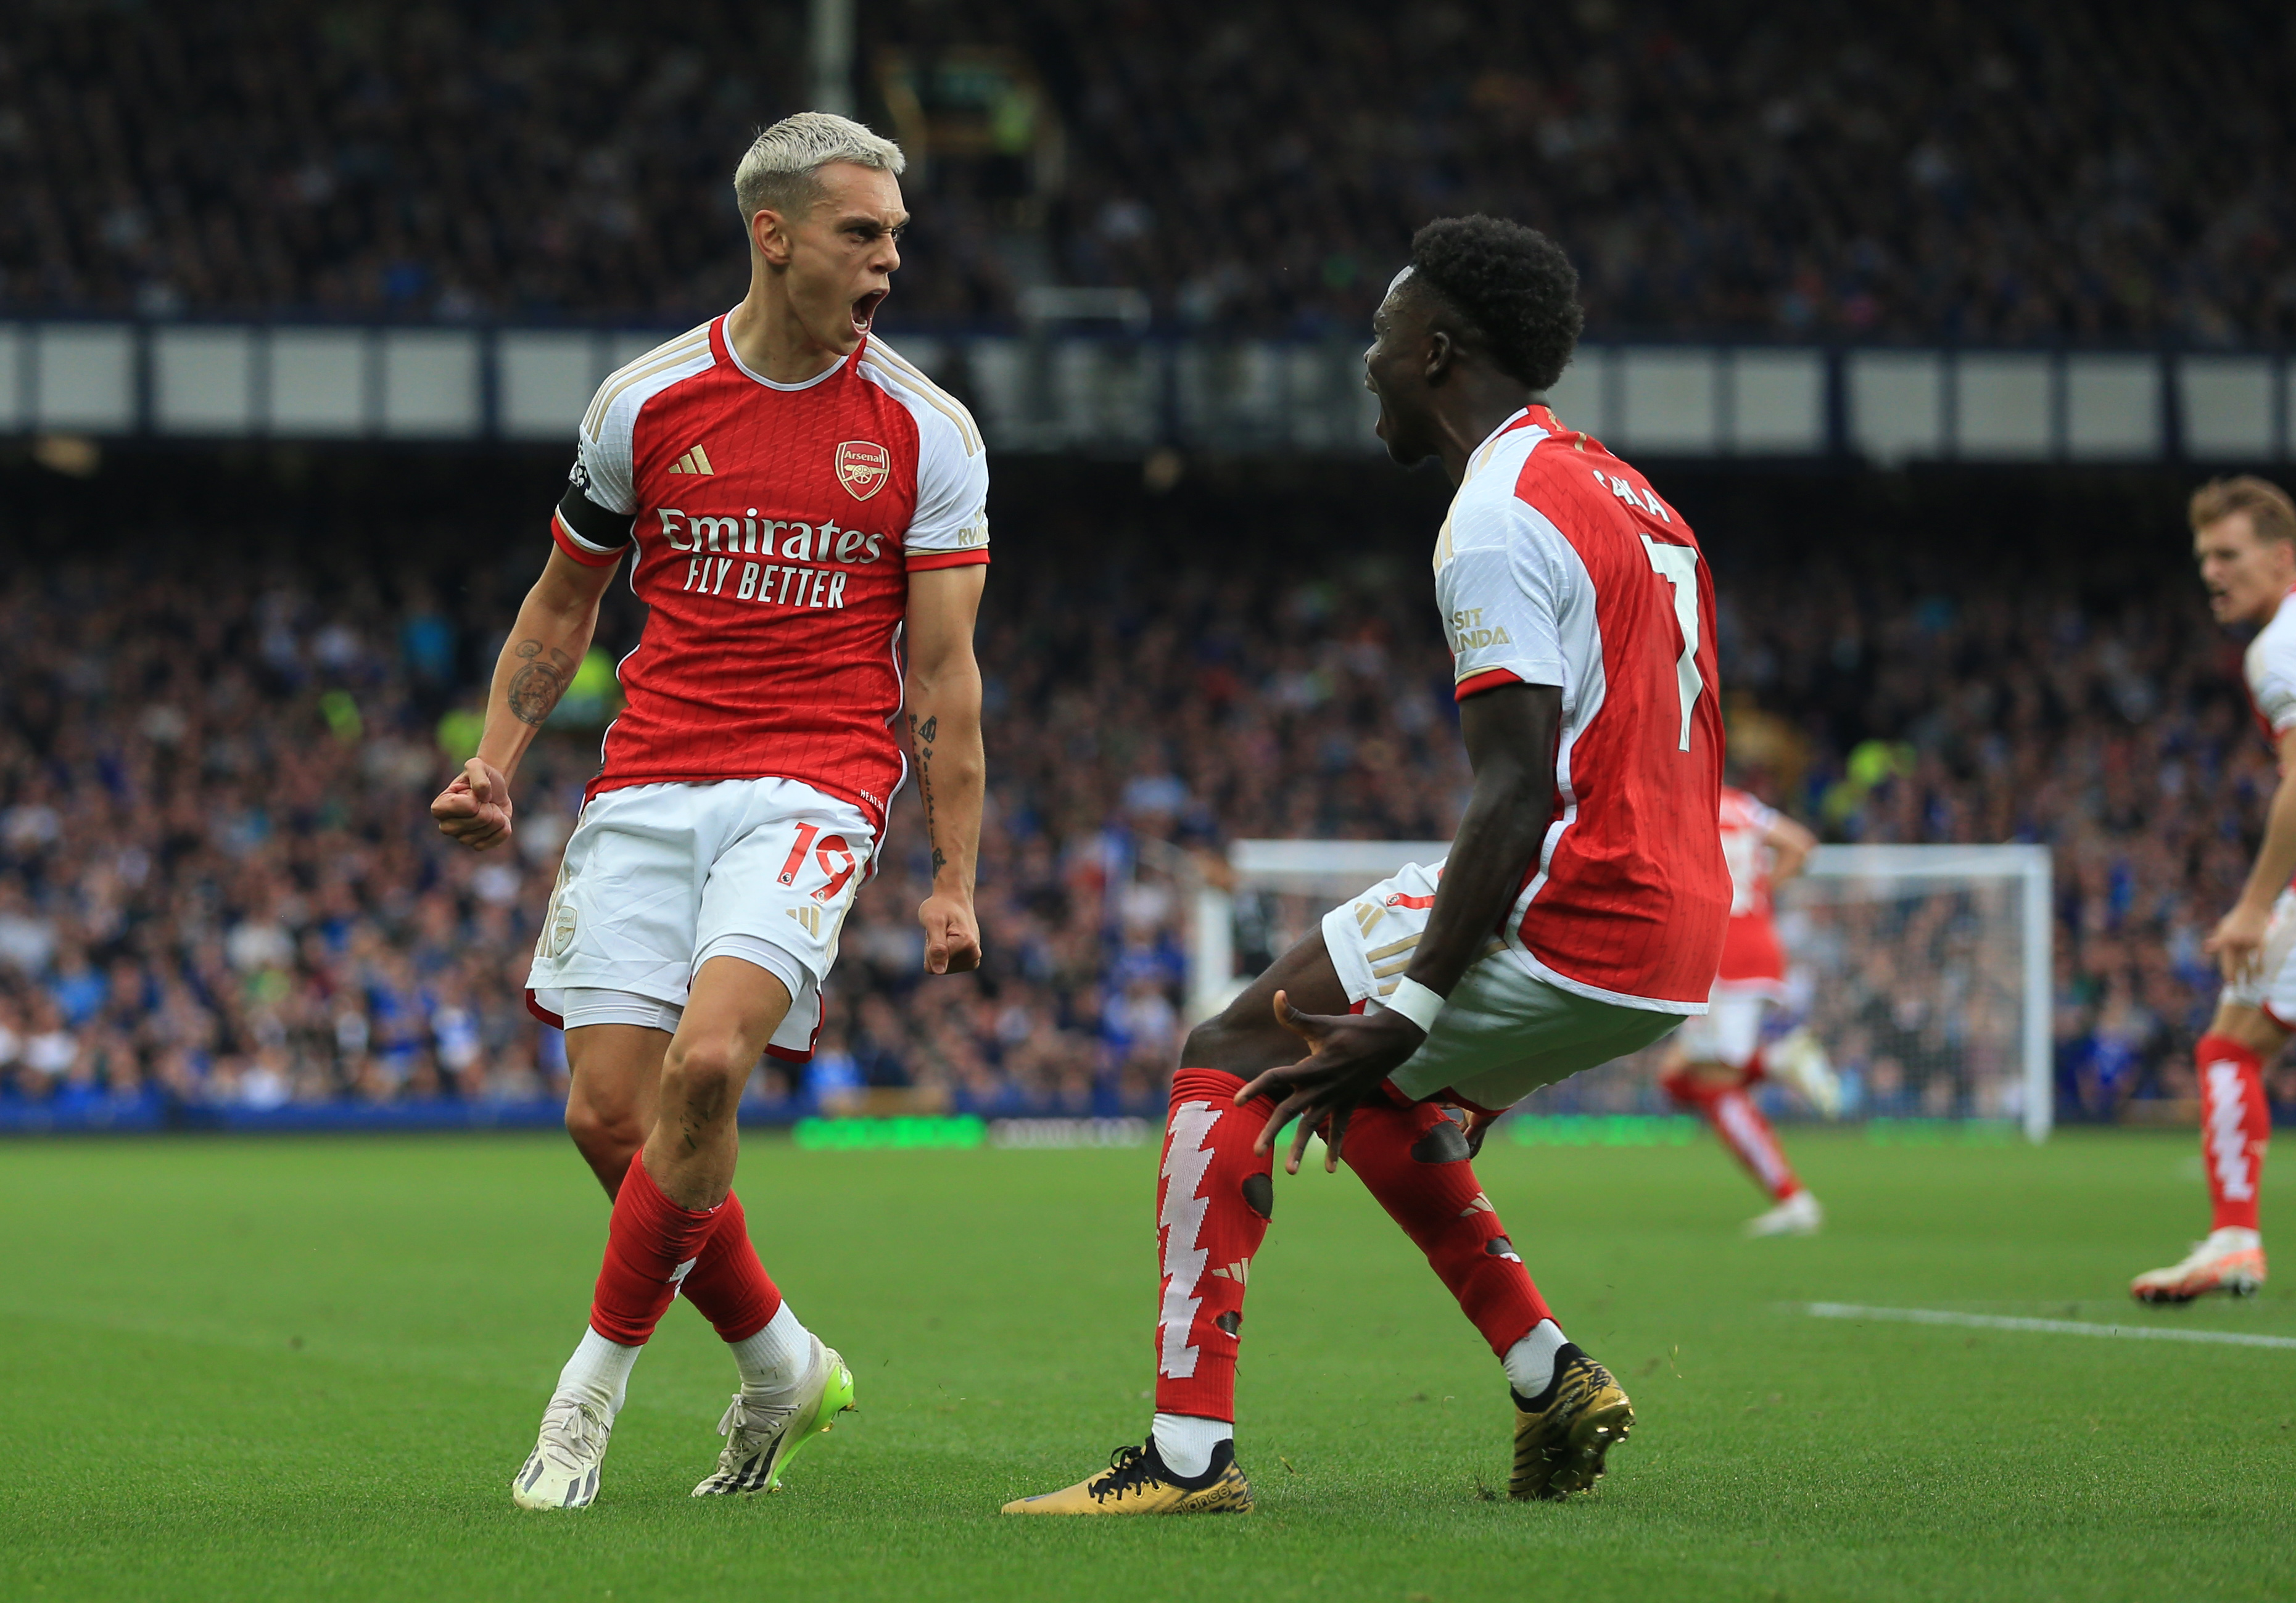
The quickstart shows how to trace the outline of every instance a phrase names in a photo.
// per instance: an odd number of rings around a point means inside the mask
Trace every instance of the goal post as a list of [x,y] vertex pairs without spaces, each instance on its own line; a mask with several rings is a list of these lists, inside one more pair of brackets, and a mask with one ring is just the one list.
[[[1784,1016],[1806,1021],[1855,1086],[1858,1110],[1869,1116],[2014,1120],[2033,1141],[2046,1141],[2053,1125],[2052,979],[2052,873],[2049,849],[2038,845],[1924,846],[1820,846],[1798,877],[1777,888],[1777,918],[1791,971]],[[1201,877],[1193,901],[1188,1013],[1194,1019],[1216,1013],[1267,961],[1309,931],[1327,910],[1411,863],[1433,863],[1448,854],[1448,842],[1243,838],[1230,845],[1222,884]],[[1605,1103],[1604,1111],[1628,1111],[1645,1065],[1592,1071],[1612,1083],[1563,1094]]]

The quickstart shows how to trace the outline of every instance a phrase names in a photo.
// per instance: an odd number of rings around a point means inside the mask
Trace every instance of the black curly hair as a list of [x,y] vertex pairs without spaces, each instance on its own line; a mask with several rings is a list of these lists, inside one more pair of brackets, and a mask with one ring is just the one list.
[[1414,282],[1431,290],[1470,324],[1473,333],[1499,369],[1537,392],[1554,385],[1570,359],[1583,323],[1576,270],[1561,247],[1534,228],[1480,214],[1433,220],[1418,230],[1412,241],[1410,259]]

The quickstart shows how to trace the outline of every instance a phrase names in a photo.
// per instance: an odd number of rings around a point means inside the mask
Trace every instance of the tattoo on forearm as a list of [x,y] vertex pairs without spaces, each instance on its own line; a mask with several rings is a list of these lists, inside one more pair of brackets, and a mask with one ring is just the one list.
[[921,726],[914,714],[910,714],[909,718],[911,732],[918,748],[920,793],[925,811],[928,839],[932,845],[931,863],[936,877],[946,865],[947,859],[939,842],[931,769],[938,728],[937,716],[927,717]]
[[529,639],[517,643],[514,653],[526,662],[514,675],[508,688],[507,699],[512,715],[529,726],[541,726],[557,705],[570,681],[576,660],[570,653],[554,648],[547,649],[547,661],[544,660],[545,649],[540,642]]

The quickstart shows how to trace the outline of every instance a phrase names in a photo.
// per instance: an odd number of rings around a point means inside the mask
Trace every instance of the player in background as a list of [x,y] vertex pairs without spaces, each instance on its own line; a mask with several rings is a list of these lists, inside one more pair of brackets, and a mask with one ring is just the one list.
[[2195,1048],[2204,1168],[2212,1205],[2212,1231],[2182,1262],[2136,1276],[2130,1291],[2141,1302],[2179,1304],[2212,1291],[2252,1296],[2265,1282],[2266,1261],[2259,1233],[2259,1193],[2271,1125],[2262,1067],[2284,1049],[2296,1026],[2296,608],[2287,601],[2296,586],[2296,506],[2284,489],[2258,477],[2213,480],[2193,495],[2188,511],[2200,575],[2218,623],[2258,630],[2244,654],[2244,677],[2258,724],[2276,752],[2280,779],[2265,822],[2264,838],[2242,895],[2204,945],[2226,981],[2213,1020]]
[[[730,1345],[742,1383],[719,1427],[726,1445],[695,1496],[772,1489],[788,1456],[853,1401],[852,1379],[840,1356],[807,1330],[761,1266],[734,1192],[737,1105],[760,1055],[809,1057],[841,924],[874,861],[889,802],[907,776],[898,721],[914,745],[935,879],[921,911],[928,971],[971,969],[980,955],[972,892],[983,793],[980,677],[971,642],[988,560],[983,443],[967,413],[869,331],[899,260],[901,151],[846,119],[805,112],[767,128],[741,160],[734,184],[750,247],[750,284],[741,304],[609,377],[588,408],[544,574],[525,600],[496,670],[480,752],[432,806],[442,831],[481,851],[511,838],[511,776],[589,645],[603,591],[627,556],[633,590],[650,608],[641,642],[619,671],[627,700],[565,853],[529,973],[530,1006],[567,1030],[570,1132],[614,1202],[588,1327],[557,1384],[512,1496],[522,1507],[586,1506],[636,1360],[679,1288]],[[783,1228],[834,1229],[811,1217]]]
[[1378,432],[1399,464],[1437,458],[1457,489],[1432,558],[1473,786],[1447,862],[1406,869],[1333,911],[1221,1014],[1191,1032],[1172,1090],[1157,1210],[1161,1266],[1155,1412],[1149,1439],[1075,1486],[1006,1505],[1007,1514],[1170,1514],[1248,1510],[1251,1493],[1234,1455],[1234,1379],[1246,1291],[1275,1203],[1272,1146],[1294,1118],[1289,1173],[1317,1131],[1412,1239],[1499,1360],[1515,1403],[1512,1496],[1555,1498],[1592,1486],[1634,1413],[1611,1374],[1564,1337],[1473,1174],[1479,1123],[1543,1085],[1643,1047],[1707,1005],[1731,895],[1714,825],[1722,757],[1710,582],[1692,531],[1635,470],[1557,420],[1540,398],[1569,362],[1580,323],[1574,271],[1560,249],[1531,229],[1480,216],[1429,224],[1376,314],[1365,380],[1381,402]]
[[1797,1088],[1826,1117],[1840,1112],[1840,1086],[1822,1050],[1803,1026],[1763,1047],[1761,1030],[1766,1010],[1784,998],[1785,957],[1773,919],[1773,887],[1799,873],[1817,840],[1806,828],[1739,789],[1726,786],[1719,794],[1721,850],[1731,874],[1732,896],[1726,936],[1705,1016],[1686,1020],[1672,1041],[1660,1084],[1675,1102],[1702,1116],[1775,1205],[1746,1224],[1749,1235],[1814,1234],[1824,1222],[1821,1206],[1797,1178],[1768,1121],[1747,1092],[1770,1071]]

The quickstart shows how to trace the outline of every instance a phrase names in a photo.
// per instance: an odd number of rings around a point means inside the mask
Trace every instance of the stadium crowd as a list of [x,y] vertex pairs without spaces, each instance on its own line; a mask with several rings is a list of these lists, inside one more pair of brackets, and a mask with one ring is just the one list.
[[[1461,0],[1415,7],[1243,0],[1217,9],[1063,0],[872,0],[861,9],[868,113],[892,127],[894,85],[1008,61],[985,157],[922,148],[912,272],[894,317],[1006,318],[1030,276],[1142,289],[1167,325],[1355,332],[1420,220],[1488,209],[1546,227],[1580,262],[1595,328],[2014,340],[2096,336],[2254,342],[2296,333],[2296,112],[2281,91],[2296,14],[2256,0],[2203,0],[2178,8],[1795,1],[1750,13],[1710,0],[1587,0],[1545,8]],[[588,0],[307,7],[274,0],[201,8],[27,0],[0,45],[0,184],[19,200],[0,215],[0,306],[16,308],[315,310],[406,316],[692,315],[739,295],[726,171],[753,127],[797,106],[805,8],[704,1],[644,17]]]
[[[562,1090],[562,1044],[522,1009],[527,950],[595,752],[594,726],[547,733],[521,779],[517,848],[484,857],[447,846],[424,806],[462,744],[523,574],[480,569],[455,588],[407,578],[389,592],[355,553],[217,566],[192,540],[127,558],[20,563],[0,587],[0,1099],[84,1116],[111,1108],[546,1098]],[[880,871],[849,923],[820,1055],[797,1079],[766,1065],[752,1093],[823,1105],[1110,1112],[1153,1105],[1175,1061],[1182,1001],[1183,858],[1240,836],[1445,837],[1464,791],[1446,660],[1410,558],[1358,554],[1308,583],[1277,557],[1109,558],[1081,525],[1058,528],[997,569],[982,624],[991,782],[980,880],[988,966],[980,977],[920,982],[914,907],[925,881],[913,797],[901,799]],[[2049,842],[2057,852],[2057,1029],[2065,1113],[2110,1116],[2127,1098],[2189,1095],[2188,1051],[2214,992],[2198,942],[2234,895],[2272,773],[2238,704],[2230,651],[2183,589],[2135,584],[2102,601],[2074,583],[1972,587],[1958,601],[1916,580],[1808,555],[1774,571],[1723,574],[1721,642],[1734,748],[1759,784],[1837,840]],[[593,724],[609,710],[579,684],[564,714]],[[2281,1067],[2275,1097],[2296,1105],[2296,1068]],[[1867,1048],[1836,1041],[1853,1070]]]

